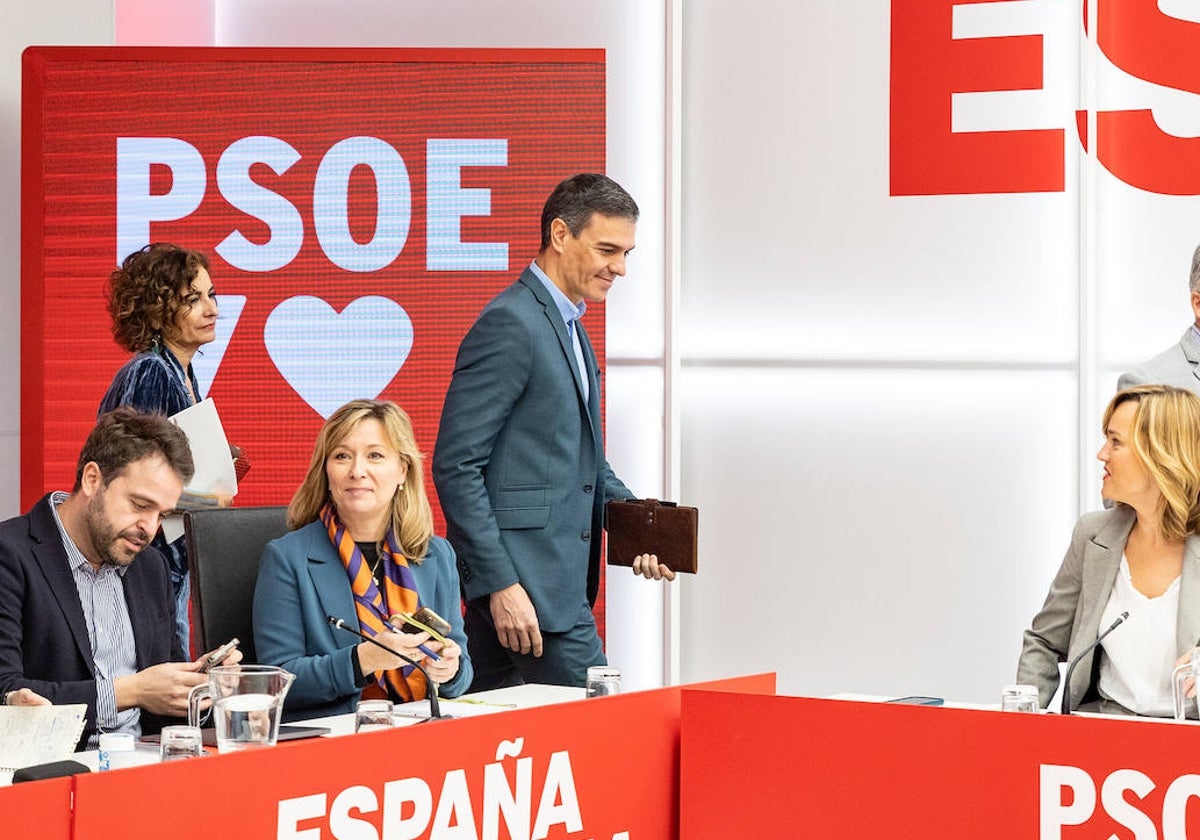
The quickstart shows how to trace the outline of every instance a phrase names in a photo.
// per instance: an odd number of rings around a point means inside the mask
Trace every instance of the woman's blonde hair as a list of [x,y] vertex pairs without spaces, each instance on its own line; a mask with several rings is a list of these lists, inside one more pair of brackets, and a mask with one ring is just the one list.
[[1136,403],[1129,444],[1159,488],[1161,495],[1158,512],[1160,532],[1168,539],[1181,540],[1200,531],[1200,398],[1188,390],[1166,385],[1144,385],[1123,390],[1114,396],[1103,414],[1103,429],[1106,435],[1112,415],[1119,406],[1128,402]]
[[421,453],[418,449],[409,416],[394,402],[374,400],[354,400],[336,410],[327,420],[318,435],[307,475],[293,497],[288,509],[288,528],[296,529],[316,520],[329,497],[326,462],[331,452],[364,420],[374,419],[380,422],[390,443],[407,465],[407,477],[393,497],[390,525],[406,558],[417,562],[425,556],[433,531],[433,519],[431,507],[425,492]]

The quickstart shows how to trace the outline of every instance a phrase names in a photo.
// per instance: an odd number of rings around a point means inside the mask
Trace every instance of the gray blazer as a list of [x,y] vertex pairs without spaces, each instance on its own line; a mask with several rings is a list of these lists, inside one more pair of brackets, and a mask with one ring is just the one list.
[[1118,390],[1142,384],[1166,384],[1186,389],[1200,394],[1200,341],[1191,327],[1182,336],[1179,343],[1122,375],[1118,381]]
[[548,289],[528,267],[518,280],[489,302],[462,342],[443,409],[431,470],[447,525],[447,535],[456,552],[465,597],[476,600],[519,581],[531,597],[542,630],[563,633],[576,623],[581,607],[596,598],[600,569],[600,548],[605,502],[634,496],[610,469],[603,452],[599,367],[586,331],[578,325],[589,385],[589,399],[584,400],[582,379],[565,323]]
[[[1113,588],[1126,542],[1136,518],[1134,511],[1124,504],[1111,509],[1085,514],[1076,524],[1070,546],[1041,609],[1024,635],[1023,648],[1017,671],[1017,683],[1038,685],[1041,706],[1045,707],[1053,697],[1060,680],[1058,663],[1071,661],[1099,636],[1101,615]],[[1193,535],[1187,538],[1181,576],[1176,639],[1176,656],[1182,655],[1200,641],[1200,537]],[[1081,660],[1073,674],[1070,686],[1073,710],[1083,702],[1093,688],[1096,654],[1094,650]]]

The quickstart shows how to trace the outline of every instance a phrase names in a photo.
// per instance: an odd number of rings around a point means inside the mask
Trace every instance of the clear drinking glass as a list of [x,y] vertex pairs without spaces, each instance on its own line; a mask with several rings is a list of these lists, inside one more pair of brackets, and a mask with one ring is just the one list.
[[587,697],[599,697],[619,694],[621,689],[621,677],[620,670],[611,666],[592,666],[588,668],[586,681]]
[[171,725],[163,728],[160,737],[160,757],[163,762],[199,757],[204,755],[202,733],[199,727],[183,725]]
[[[1200,648],[1195,648],[1191,650],[1187,661],[1174,669],[1172,681],[1174,700],[1174,715],[1176,720],[1186,720],[1189,705],[1195,707],[1200,701],[1196,698],[1200,696],[1194,689],[1200,676]],[[1189,690],[1193,696],[1188,696]]]
[[1038,690],[1036,686],[1017,684],[1004,687],[1001,698],[1001,711],[1036,713],[1040,711]]
[[364,732],[379,731],[392,728],[394,724],[393,711],[393,703],[385,699],[360,700],[356,705],[355,732]]

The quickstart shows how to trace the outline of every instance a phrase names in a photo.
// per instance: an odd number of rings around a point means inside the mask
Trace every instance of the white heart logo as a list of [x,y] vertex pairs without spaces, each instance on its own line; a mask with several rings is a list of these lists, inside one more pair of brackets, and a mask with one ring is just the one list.
[[338,408],[352,399],[377,397],[388,385],[405,362],[412,348],[414,334],[411,319],[399,304],[382,296],[364,296],[353,301],[339,314],[321,298],[297,295],[282,302],[269,314],[264,331],[264,343],[274,365],[291,387],[326,420]]

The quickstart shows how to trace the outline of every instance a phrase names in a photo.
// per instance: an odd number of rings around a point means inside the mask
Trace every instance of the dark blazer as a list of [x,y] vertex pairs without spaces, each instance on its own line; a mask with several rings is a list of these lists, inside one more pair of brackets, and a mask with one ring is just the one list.
[[[1050,702],[1060,682],[1059,663],[1071,661],[1099,636],[1101,616],[1115,583],[1121,557],[1136,515],[1128,506],[1118,505],[1111,509],[1086,514],[1077,522],[1068,551],[1047,595],[1044,605],[1024,635],[1024,642],[1017,673],[1017,682],[1038,686],[1042,707]],[[1200,538],[1194,535],[1187,538],[1180,583],[1175,655],[1180,656],[1200,641]],[[1072,675],[1071,686],[1072,709],[1094,697],[1097,657],[1094,651],[1081,660]]]
[[465,597],[476,600],[520,581],[533,601],[542,630],[564,632],[576,622],[583,602],[594,602],[598,590],[603,506],[608,500],[634,497],[609,467],[604,454],[600,408],[599,366],[585,330],[578,324],[591,395],[585,402],[574,350],[560,311],[543,283],[528,267],[519,279],[486,306],[462,342],[443,409],[432,469],[450,540],[457,552]]
[[[162,413],[170,416],[189,408],[193,404],[192,393],[200,398],[200,388],[191,365],[185,371],[173,353],[160,344],[151,349],[134,355],[116,373],[100,403],[97,413],[99,415],[121,406],[130,406],[146,413]],[[189,382],[191,386],[191,393],[186,389]]]
[[[279,665],[297,676],[285,699],[285,720],[340,714],[352,711],[363,690],[355,685],[351,651],[361,641],[346,631],[332,627],[326,618],[332,615],[358,628],[353,593],[344,567],[321,521],[314,522],[267,543],[260,566],[254,596],[253,623],[256,653],[261,664]],[[423,561],[410,564],[422,602],[452,624],[449,635],[462,649],[459,671],[453,679],[439,687],[440,696],[454,697],[466,691],[474,677],[462,620],[458,578],[452,549],[445,539],[434,536]]]
[[[96,728],[96,684],[92,647],[78,593],[47,495],[26,514],[0,523],[0,693],[27,687],[58,704],[88,704],[87,722],[80,749]],[[138,671],[166,661],[181,661],[185,658],[176,641],[174,603],[165,562],[159,551],[149,547],[137,555],[122,579],[135,645]],[[143,733],[157,732],[169,719],[143,712],[140,719]]]

